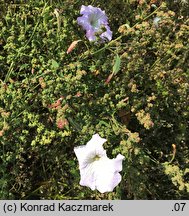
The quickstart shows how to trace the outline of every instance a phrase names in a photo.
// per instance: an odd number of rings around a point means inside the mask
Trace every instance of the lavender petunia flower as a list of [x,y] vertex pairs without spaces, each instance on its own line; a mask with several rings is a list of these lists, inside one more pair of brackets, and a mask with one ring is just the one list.
[[103,11],[99,8],[91,6],[92,5],[86,6],[82,5],[81,7],[80,14],[82,14],[82,16],[77,18],[77,21],[79,25],[81,25],[84,30],[86,30],[86,36],[89,40],[90,41],[96,41],[97,39],[96,35],[98,34],[104,43],[107,39],[109,42],[112,38],[112,31],[111,31],[109,26],[108,25],[108,19],[104,11]]
[[97,189],[98,190],[102,193],[106,192],[110,192],[119,184],[121,180],[121,176],[119,173],[122,169],[122,161],[125,157],[120,154],[118,154],[116,158],[112,159],[109,159],[106,154],[106,150],[103,149],[103,144],[107,140],[102,138],[97,134],[95,134],[89,142],[85,145],[73,148],[79,162],[80,175],[81,177],[80,181],[80,185],[89,187],[93,190]]

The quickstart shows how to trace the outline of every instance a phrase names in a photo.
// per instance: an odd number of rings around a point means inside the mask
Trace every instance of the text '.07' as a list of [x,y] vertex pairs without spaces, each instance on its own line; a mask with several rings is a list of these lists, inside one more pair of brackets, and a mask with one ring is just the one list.
[[179,212],[183,212],[185,210],[186,206],[186,202],[179,202],[181,203],[177,202],[175,203],[174,204],[172,210],[173,211]]

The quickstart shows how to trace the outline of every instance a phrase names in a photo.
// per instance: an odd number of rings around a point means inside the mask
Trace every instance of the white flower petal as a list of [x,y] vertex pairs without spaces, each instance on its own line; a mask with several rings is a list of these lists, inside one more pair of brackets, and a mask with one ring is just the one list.
[[113,191],[114,188],[119,184],[121,180],[121,176],[119,173],[122,169],[122,160],[125,158],[121,154],[117,155],[117,157],[113,159],[109,159],[106,154],[106,152],[103,148],[102,145],[107,140],[102,138],[97,134],[95,134],[89,142],[84,146],[79,147],[75,147],[74,150],[79,162],[80,176],[81,176],[80,185],[89,187],[93,190],[98,189],[101,193]]
[[87,165],[85,164],[90,164],[95,156],[103,157],[101,156],[106,156],[106,152],[103,148],[103,143],[106,142],[106,139],[101,138],[98,134],[96,134],[92,136],[92,138],[86,145],[80,146],[74,148],[74,151],[78,159],[79,163],[79,168],[81,169]]
[[154,25],[157,27],[158,27],[158,24],[160,20],[161,22],[161,18],[159,17],[155,17],[153,20]]
[[100,137],[99,134],[94,134],[96,135],[93,135],[91,140],[87,143],[87,146],[94,149],[97,148],[104,148],[102,146],[107,140],[103,138]]
[[95,169],[97,161],[94,162],[89,164],[85,167],[82,169],[80,169],[80,174],[81,178],[80,181],[80,185],[89,187],[92,189],[90,190],[95,190],[96,188],[96,180],[95,173],[96,167]]
[[110,159],[105,157],[99,160],[98,166],[95,171],[96,175],[96,189],[100,191],[101,193],[113,191],[114,188],[120,183],[121,179],[121,175],[119,173],[121,167],[122,170],[122,160],[125,158],[121,155],[120,154],[121,158]]

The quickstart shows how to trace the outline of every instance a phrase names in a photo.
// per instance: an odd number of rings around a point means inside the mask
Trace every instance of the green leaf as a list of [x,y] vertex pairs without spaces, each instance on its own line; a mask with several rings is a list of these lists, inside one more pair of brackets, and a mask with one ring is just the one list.
[[56,69],[60,66],[59,65],[53,58],[52,61],[51,67],[55,69]]
[[28,64],[22,64],[19,69],[20,71],[28,68]]
[[116,73],[120,70],[121,60],[118,54],[117,56],[116,54],[115,61],[113,68],[113,74],[118,74]]
[[113,67],[113,71],[108,77],[105,82],[107,85],[115,74],[116,75],[119,70],[120,70],[121,60],[118,54],[115,56],[114,62],[115,62]]

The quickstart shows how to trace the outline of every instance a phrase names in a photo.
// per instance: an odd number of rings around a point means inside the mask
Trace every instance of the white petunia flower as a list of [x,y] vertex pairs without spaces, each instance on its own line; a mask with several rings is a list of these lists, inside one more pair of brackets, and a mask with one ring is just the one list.
[[160,20],[161,22],[161,18],[159,17],[155,17],[153,20],[153,24],[154,22],[155,27],[158,27],[158,24]]
[[110,192],[119,184],[121,180],[121,176],[119,173],[122,169],[122,161],[125,157],[120,154],[118,154],[116,158],[112,159],[109,159],[106,154],[106,150],[103,149],[103,144],[107,140],[102,138],[97,134],[96,134],[91,137],[93,138],[85,145],[76,147],[75,146],[74,151],[75,153],[79,162],[80,175],[81,177],[80,181],[80,185],[89,187],[93,190],[97,189],[99,191],[102,193],[106,192]]

